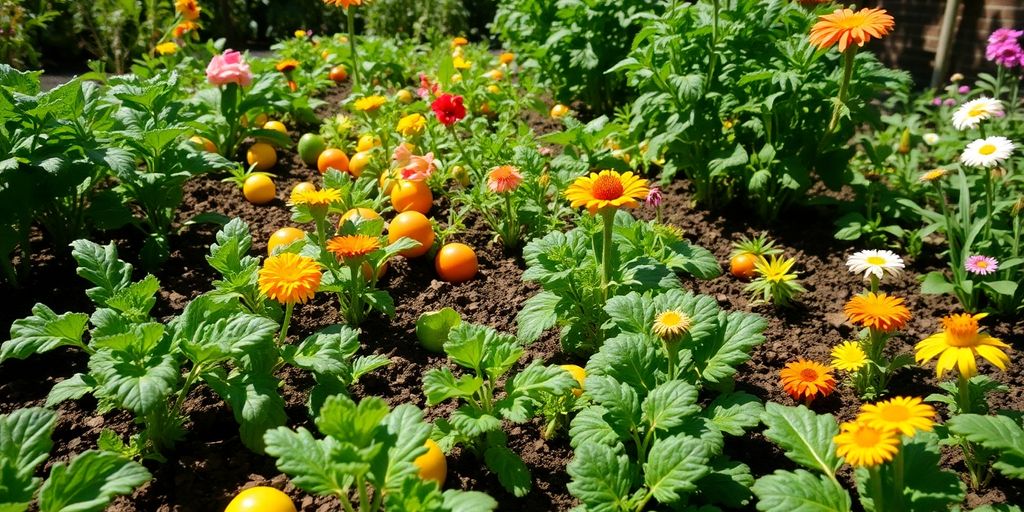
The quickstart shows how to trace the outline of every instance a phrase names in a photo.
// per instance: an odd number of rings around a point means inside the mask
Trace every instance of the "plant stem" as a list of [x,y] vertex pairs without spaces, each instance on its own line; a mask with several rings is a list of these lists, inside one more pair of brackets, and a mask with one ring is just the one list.
[[186,378],[183,388],[181,389],[173,407],[172,406],[170,417],[173,418],[177,416],[195,380],[201,371],[202,365],[198,364],[195,364],[190,371]]
[[282,324],[282,326],[277,343],[278,347],[284,345],[287,336],[287,332],[293,311],[294,307],[294,302],[289,302],[286,304],[285,315]]
[[969,380],[961,374],[958,378],[958,402],[959,414],[969,414],[973,412],[973,407],[971,407],[970,398]]
[[354,16],[354,15],[350,6],[346,11],[352,62],[353,89],[359,89],[360,83],[359,63],[356,46]]
[[607,208],[600,211],[603,221],[603,239],[601,264],[602,266],[602,290],[603,298],[606,302],[609,297],[609,289],[611,280],[612,262],[612,237],[614,218],[616,210],[613,208]]
[[879,466],[873,466],[868,468],[870,476],[871,484],[869,493],[874,503],[874,510],[882,511],[886,510],[884,503],[882,480],[879,469]]
[[844,67],[843,76],[838,96],[838,101],[834,109],[832,118],[830,122],[826,136],[830,135],[837,128],[841,114],[841,109],[845,104],[847,100],[849,91],[849,85],[852,77],[854,66],[854,59],[858,47],[854,46],[850,46],[843,54],[844,58]]
[[350,326],[357,326],[361,322],[362,316],[361,291],[362,279],[361,270],[363,258],[355,258],[352,260],[358,260],[348,264],[351,271],[351,299],[345,317]]

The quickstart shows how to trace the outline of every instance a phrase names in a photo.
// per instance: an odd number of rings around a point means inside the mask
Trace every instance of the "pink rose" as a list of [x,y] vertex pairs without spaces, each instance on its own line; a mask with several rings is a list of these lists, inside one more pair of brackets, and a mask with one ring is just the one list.
[[227,50],[221,55],[217,55],[213,57],[207,67],[206,72],[209,83],[216,86],[221,86],[234,83],[244,87],[249,85],[252,80],[252,73],[249,66],[242,57],[241,53],[231,50]]
[[433,153],[429,153],[423,156],[412,155],[409,159],[409,163],[402,169],[402,178],[411,181],[424,181],[432,174],[435,169]]

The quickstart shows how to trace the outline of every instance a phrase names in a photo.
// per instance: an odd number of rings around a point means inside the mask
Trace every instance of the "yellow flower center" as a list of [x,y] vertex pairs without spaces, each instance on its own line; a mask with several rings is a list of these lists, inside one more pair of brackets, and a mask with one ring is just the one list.
[[612,200],[620,198],[623,194],[624,190],[621,180],[615,176],[603,175],[595,179],[592,186],[592,194],[594,198],[601,200]]
[[983,260],[979,260],[974,263],[974,264],[977,268],[984,269],[988,268],[989,264],[987,261]]
[[871,265],[883,265],[886,261],[885,259],[879,256],[869,256],[866,260],[867,263]]
[[973,117],[977,117],[983,115],[987,113],[987,109],[982,105],[978,105],[971,108],[968,112],[968,116]]
[[853,440],[856,445],[863,448],[875,447],[881,441],[881,433],[875,429],[867,427],[859,427],[853,434]]
[[653,328],[655,334],[662,338],[674,338],[684,333],[688,332],[692,325],[692,319],[687,315],[676,310],[667,310],[658,315],[654,323]]
[[978,152],[983,155],[990,155],[994,153],[997,149],[995,145],[991,144],[986,144],[979,148]]
[[944,318],[943,322],[947,338],[948,344],[957,347],[969,347],[975,345],[979,328],[978,322],[973,316],[965,314],[960,314]]

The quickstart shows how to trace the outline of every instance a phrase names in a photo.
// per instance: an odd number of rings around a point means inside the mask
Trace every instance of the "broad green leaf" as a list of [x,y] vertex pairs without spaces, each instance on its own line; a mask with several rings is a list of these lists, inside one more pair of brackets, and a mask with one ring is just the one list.
[[490,512],[498,509],[498,503],[492,497],[484,493],[476,491],[463,491],[451,489],[443,492],[443,507],[446,512]]
[[124,352],[101,351],[90,358],[89,367],[98,384],[95,394],[113,401],[120,406],[138,414],[144,415],[166,406],[169,394],[176,389],[180,377],[179,366],[171,355],[155,353],[142,359],[134,359]]
[[46,352],[62,346],[84,346],[82,339],[89,320],[88,315],[81,313],[67,313],[59,315],[43,304],[36,304],[32,310],[33,315],[13,322],[10,332],[12,338],[0,345],[0,362],[10,359],[24,359],[33,354]]
[[492,445],[485,450],[484,459],[487,467],[496,473],[502,486],[516,497],[522,497],[529,493],[532,486],[532,479],[529,470],[520,457],[505,446],[497,445]]
[[151,275],[147,275],[143,280],[131,283],[115,292],[106,301],[107,306],[120,312],[129,319],[136,321],[144,321],[148,316],[150,311],[156,302],[156,294],[160,288],[159,280]]
[[615,448],[615,452],[621,452],[625,448],[621,445],[619,433],[604,419],[607,409],[597,405],[592,405],[578,412],[571,422],[570,427],[571,447],[576,448],[590,444],[600,444]]
[[817,475],[802,469],[791,472],[778,470],[757,480],[751,489],[758,498],[757,510],[763,512],[851,512],[851,500],[849,494],[835,481],[824,475]]
[[312,493],[324,495],[339,495],[346,494],[354,479],[346,470],[345,466],[335,463],[334,458],[341,453],[337,448],[337,442],[330,438],[317,440],[307,429],[299,427],[295,432],[283,426],[267,432],[264,437],[266,453],[276,458],[276,465],[279,470],[290,476],[292,481],[297,487]]
[[609,377],[599,376],[588,376],[585,382],[586,393],[593,399],[595,403],[604,407],[608,412],[603,416],[613,427],[617,432],[629,432],[638,428],[641,422],[641,409],[640,400],[635,390],[626,384],[620,383]]
[[583,444],[575,449],[573,460],[568,464],[567,471],[572,479],[568,486],[569,492],[578,499],[592,512],[615,512],[632,509],[631,494],[635,480],[633,467],[628,456],[624,454],[618,454],[609,447],[599,444]]
[[517,312],[518,337],[526,342],[531,342],[536,340],[547,330],[555,326],[558,318],[557,311],[557,305],[562,300],[559,295],[549,291],[542,291],[524,301],[521,311]]
[[282,358],[290,364],[320,374],[339,376],[348,383],[352,380],[351,358],[359,350],[358,331],[344,325],[332,325],[309,336],[298,345],[285,345],[281,347]]
[[129,494],[137,487],[149,481],[152,477],[148,470],[140,464],[114,453],[90,450],[80,454],[71,460],[70,466],[63,463],[54,464],[49,477],[40,490],[39,505],[41,512],[96,512],[104,510],[114,497]]
[[597,353],[590,357],[587,363],[587,375],[608,376],[633,388],[648,393],[658,385],[659,376],[664,373],[660,368],[660,363],[664,360],[655,345],[649,343],[649,339],[643,335],[625,333],[605,341]]
[[705,409],[703,415],[710,420],[714,426],[723,432],[737,436],[742,435],[746,429],[752,428],[760,424],[761,417],[764,413],[764,408],[761,403],[756,397],[742,391],[719,395]]
[[367,397],[357,404],[351,399],[342,395],[335,395],[326,400],[316,420],[316,424],[322,433],[344,443],[350,443],[356,446],[368,446],[381,425],[382,420],[387,416],[390,410],[387,404],[379,397]]
[[831,414],[818,415],[804,406],[791,407],[769,402],[761,419],[768,428],[764,431],[764,435],[784,449],[786,456],[795,462],[813,470],[825,473],[828,477],[833,478],[842,461],[836,454],[836,446],[833,438],[840,432],[835,419]]
[[643,413],[642,420],[653,430],[669,430],[681,425],[686,418],[700,411],[700,406],[696,404],[698,391],[695,386],[680,380],[673,380],[660,385],[652,391],[644,400],[641,406]]
[[483,379],[470,375],[465,375],[456,379],[449,368],[442,367],[429,370],[423,377],[423,392],[427,399],[427,404],[432,406],[454,397],[471,397],[483,386]]
[[964,414],[952,417],[947,423],[950,431],[995,452],[998,457],[993,467],[1008,477],[1019,479],[1024,479],[1024,430],[1019,423],[1010,417],[1001,415],[993,416],[986,416],[971,414]]
[[87,296],[95,303],[100,306],[106,306],[106,301],[119,290],[125,287],[131,282],[132,266],[118,259],[116,245],[112,242],[106,246],[102,246],[87,240],[76,240],[71,244],[73,248],[72,255],[78,263],[77,273],[96,286],[86,291]]
[[284,401],[279,392],[280,381],[270,373],[249,372],[233,373],[223,380],[214,378],[208,374],[204,376],[204,380],[228,403],[234,416],[240,427],[240,437],[246,447],[258,453],[262,453],[264,449],[264,435],[270,429],[284,425],[287,420]]
[[942,272],[934,271],[928,273],[923,279],[921,287],[921,293],[926,294],[939,294],[943,295],[947,294],[951,294],[955,292],[955,286],[949,282]]
[[526,422],[533,416],[533,409],[549,396],[563,396],[579,384],[574,379],[568,372],[555,365],[545,366],[539,361],[535,361],[512,378],[506,381],[506,396],[496,404],[496,408],[503,417],[514,422]]
[[79,373],[56,384],[52,387],[47,397],[46,404],[47,407],[52,407],[66,400],[76,400],[93,391],[95,386],[95,380],[87,374],[83,374]]
[[727,313],[723,311],[719,313],[718,320],[719,327],[712,335],[702,340],[697,347],[692,349],[693,358],[702,379],[706,382],[717,384],[724,384],[735,374],[739,366],[748,360],[750,351],[756,346],[764,342],[764,337],[762,333],[767,326],[766,320],[759,315],[736,311]]
[[657,439],[650,448],[647,461],[644,465],[644,482],[658,502],[666,504],[674,503],[696,490],[698,481],[709,474],[711,470],[708,464],[710,458],[707,445],[700,439],[687,436],[674,436],[663,439]]
[[697,483],[698,493],[704,502],[718,504],[735,509],[739,509],[749,505],[752,495],[750,489],[755,480],[747,465],[720,456],[710,462],[711,472]]
[[57,414],[50,410],[39,408],[24,408],[0,416],[0,490],[5,491],[0,496],[0,509],[24,510],[32,500],[34,494],[41,482],[40,478],[35,477],[36,468],[47,459],[53,444],[51,438],[52,433],[57,420]]
[[373,483],[391,492],[401,487],[402,481],[412,477],[418,479],[419,468],[414,464],[415,459],[426,452],[425,444],[431,433],[431,426],[423,420],[423,412],[412,404],[401,404],[388,414],[382,422],[383,428],[378,431],[376,442],[388,444],[388,450],[379,452],[373,463]]
[[472,408],[468,406],[464,406],[455,410],[450,417],[450,421],[453,427],[461,433],[469,437],[476,437],[491,432],[499,431],[501,428],[501,422],[497,417]]

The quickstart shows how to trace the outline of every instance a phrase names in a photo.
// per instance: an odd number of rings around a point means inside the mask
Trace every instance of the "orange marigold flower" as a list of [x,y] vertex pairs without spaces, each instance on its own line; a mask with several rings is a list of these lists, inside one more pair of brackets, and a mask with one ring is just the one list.
[[802,358],[795,362],[788,363],[780,373],[782,386],[787,393],[796,400],[802,400],[809,404],[817,396],[825,397],[832,393],[836,386],[836,382],[832,374],[832,368],[813,361],[809,361]]
[[488,180],[488,188],[493,192],[501,194],[512,191],[517,188],[523,179],[522,175],[518,168],[510,165],[503,165],[492,169],[489,173]]
[[174,27],[173,32],[174,37],[179,39],[183,37],[184,35],[194,31],[199,28],[198,24],[191,21],[183,21]]
[[294,59],[284,59],[276,64],[275,69],[280,72],[284,73],[288,73],[295,70],[299,66],[299,62]]
[[367,255],[380,248],[380,241],[378,238],[365,235],[346,235],[334,237],[327,242],[326,249],[341,260],[352,258],[359,258]]
[[881,38],[887,35],[894,26],[894,19],[886,10],[877,8],[864,8],[855,12],[850,9],[837,9],[831,14],[819,16],[819,21],[812,27],[809,42],[823,49],[828,48],[838,43],[840,52],[845,52],[848,46],[855,44],[861,47],[872,38]]
[[615,171],[606,170],[578,178],[568,188],[563,195],[571,201],[571,207],[585,207],[592,215],[605,208],[632,208],[637,206],[639,200],[646,198],[649,191],[648,186],[648,181],[635,175],[631,171],[621,174]]
[[196,0],[176,0],[175,5],[176,10],[186,21],[193,21],[199,18],[201,10]]
[[911,317],[911,315],[902,298],[890,296],[884,293],[876,294],[872,292],[865,295],[857,295],[845,304],[844,311],[849,320],[862,326],[879,331],[890,332],[902,329]]
[[362,4],[363,0],[323,0],[324,4],[347,9],[352,5],[358,6]]
[[319,266],[316,261],[309,257],[291,253],[284,253],[267,258],[258,274],[258,284],[260,292],[269,298],[284,304],[304,303],[313,297],[319,287],[322,275]]

